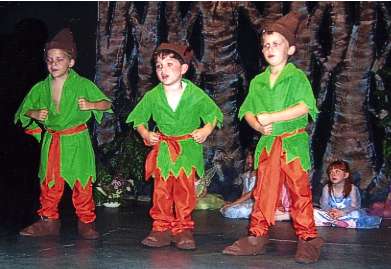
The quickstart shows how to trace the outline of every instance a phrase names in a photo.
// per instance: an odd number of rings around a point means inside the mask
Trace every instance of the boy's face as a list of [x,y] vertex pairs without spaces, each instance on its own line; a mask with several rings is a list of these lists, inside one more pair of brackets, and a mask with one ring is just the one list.
[[67,74],[69,69],[70,68],[74,66],[75,62],[67,53],[60,49],[50,49],[47,53],[46,59],[47,67],[49,72],[52,76],[54,78],[61,78],[66,77]]
[[183,75],[187,72],[188,68],[188,64],[181,64],[177,59],[173,58],[169,55],[163,58],[161,57],[163,56],[159,55],[158,56],[156,60],[156,73],[159,80],[160,81],[161,81],[163,85],[168,86],[172,85],[181,81]]
[[289,57],[294,54],[295,50],[295,46],[289,46],[288,42],[283,35],[277,32],[273,32],[270,34],[267,33],[263,34],[263,42],[262,51],[266,60],[270,66],[275,67],[283,67],[286,63]]

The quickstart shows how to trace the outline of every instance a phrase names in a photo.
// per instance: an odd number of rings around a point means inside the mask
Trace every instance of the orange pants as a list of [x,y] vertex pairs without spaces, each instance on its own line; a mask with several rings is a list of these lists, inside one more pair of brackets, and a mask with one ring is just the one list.
[[282,150],[282,137],[277,137],[273,145],[269,157],[264,149],[260,157],[257,178],[257,184],[253,192],[255,202],[251,217],[249,233],[255,236],[267,235],[269,226],[275,224],[274,215],[280,199],[281,190],[283,183],[287,188],[291,200],[291,217],[296,234],[301,239],[313,238],[317,237],[317,233],[314,221],[312,201],[312,195],[309,183],[307,172],[302,169],[299,159],[286,163],[286,154]]
[[[41,190],[40,199],[41,207],[38,211],[38,215],[52,219],[59,219],[58,206],[63,194],[65,181],[60,177],[56,177],[54,186],[50,188],[48,186],[48,180],[45,180],[41,185]],[[76,210],[76,214],[81,222],[86,223],[90,223],[96,220],[95,209],[95,204],[93,200],[93,193],[91,179],[87,184],[84,189],[78,180],[73,189],[72,200],[73,204]]]
[[194,168],[191,174],[188,178],[182,170],[177,178],[171,175],[166,181],[157,172],[154,181],[153,205],[150,211],[150,215],[153,220],[153,224],[152,231],[162,231],[171,230],[173,234],[177,234],[186,229],[194,229],[194,222],[191,217],[191,215],[196,205],[195,184],[194,186],[195,178],[195,171]]

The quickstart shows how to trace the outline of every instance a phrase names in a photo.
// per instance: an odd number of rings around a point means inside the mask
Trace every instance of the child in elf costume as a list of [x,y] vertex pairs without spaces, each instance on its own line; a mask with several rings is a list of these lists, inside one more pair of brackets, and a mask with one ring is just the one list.
[[[191,217],[196,204],[195,183],[196,174],[201,178],[204,174],[203,143],[211,133],[216,125],[220,126],[223,119],[223,114],[215,103],[205,92],[190,81],[182,78],[187,71],[192,58],[192,52],[185,45],[170,43],[162,43],[155,51],[153,56],[156,68],[156,73],[160,83],[145,94],[141,100],[129,115],[126,122],[133,124],[147,145],[154,146],[146,159],[146,179],[154,177],[153,205],[149,213],[153,220],[152,232],[141,242],[146,246],[153,247],[161,247],[170,245],[173,241],[178,249],[195,249],[196,245],[193,236],[194,222]],[[148,122],[152,119],[155,123],[158,130],[148,130]]]
[[288,58],[295,53],[295,37],[301,18],[298,13],[292,12],[270,24],[263,29],[262,36],[263,41],[262,50],[264,56],[269,65],[265,71],[254,78],[250,84],[249,92],[239,111],[239,118],[244,117],[250,126],[263,134],[257,146],[255,154],[255,165],[257,169],[257,184],[253,192],[255,202],[251,216],[249,235],[240,239],[223,250],[223,254],[234,255],[255,255],[264,253],[269,242],[268,233],[269,227],[275,224],[275,213],[282,187],[284,183],[291,199],[291,217],[296,234],[299,239],[295,260],[301,263],[310,263],[318,260],[323,239],[318,236],[314,221],[311,190],[307,172],[310,168],[309,143],[308,135],[305,131],[308,120],[308,113],[314,121],[318,112],[311,86],[304,72],[288,62]]
[[75,64],[77,54],[76,47],[71,31],[65,27],[45,45],[45,55],[49,76],[44,80],[34,85],[21,104],[15,115],[15,123],[20,121],[27,134],[33,135],[41,144],[41,156],[39,174],[41,185],[40,202],[42,207],[38,210],[39,220],[21,231],[21,235],[35,237],[53,235],[59,235],[60,225],[58,206],[63,194],[65,182],[73,189],[72,199],[78,219],[78,233],[85,239],[99,239],[99,233],[95,230],[94,223],[96,218],[93,197],[92,183],[96,177],[94,152],[86,123],[94,114],[95,119],[100,123],[104,111],[111,111],[111,102],[94,83],[76,73],[72,68]]

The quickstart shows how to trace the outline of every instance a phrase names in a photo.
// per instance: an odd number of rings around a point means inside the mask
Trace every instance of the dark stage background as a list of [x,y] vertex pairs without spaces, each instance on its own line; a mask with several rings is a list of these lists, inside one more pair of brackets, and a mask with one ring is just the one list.
[[[22,129],[13,123],[14,114],[25,95],[35,83],[47,76],[47,72],[43,57],[43,48],[47,38],[52,36],[65,26],[71,26],[77,42],[79,53],[76,70],[93,81],[95,73],[97,2],[0,2],[0,9],[0,99],[1,104],[0,109],[2,133],[0,159],[2,173],[0,181],[0,222],[9,226],[22,225],[29,222],[38,206],[39,182],[37,177],[39,156],[39,145],[29,136],[24,134]],[[65,197],[69,197],[68,192]]]
[[47,39],[66,25],[73,29],[79,52],[76,69],[79,73],[96,82],[114,101],[115,117],[106,117],[102,127],[91,125],[95,142],[99,175],[106,178],[133,178],[138,194],[148,193],[148,186],[141,182],[143,160],[145,149],[135,134],[123,123],[127,114],[146,91],[156,82],[151,63],[151,53],[161,41],[185,41],[194,48],[197,62],[188,76],[203,87],[216,101],[225,113],[224,128],[214,133],[206,145],[207,168],[219,167],[222,171],[211,180],[228,185],[214,187],[229,199],[229,188],[235,176],[243,170],[244,151],[255,144],[257,137],[245,123],[239,123],[236,117],[238,108],[246,95],[248,82],[266,66],[260,54],[259,31],[266,21],[280,16],[292,10],[300,10],[309,15],[307,25],[299,33],[299,52],[291,60],[306,71],[312,83],[321,113],[318,122],[310,126],[312,156],[314,164],[311,178],[316,201],[324,178],[324,165],[336,158],[343,158],[350,162],[354,172],[355,183],[360,186],[365,201],[384,199],[389,185],[389,158],[390,124],[389,106],[391,74],[389,67],[389,58],[391,31],[390,5],[381,2],[208,2],[99,2],[1,2],[0,7],[0,51],[1,125],[4,130],[2,135],[0,157],[2,172],[0,183],[0,203],[3,221],[9,224],[28,222],[38,205],[39,182],[36,176],[38,168],[39,145],[13,123],[13,116],[19,104],[32,85],[47,76],[43,56],[43,46]]

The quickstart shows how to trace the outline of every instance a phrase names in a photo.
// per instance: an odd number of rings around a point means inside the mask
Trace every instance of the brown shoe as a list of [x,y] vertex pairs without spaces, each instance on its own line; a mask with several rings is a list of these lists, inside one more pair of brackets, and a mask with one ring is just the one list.
[[171,231],[169,230],[165,230],[167,231],[151,231],[150,233],[141,243],[146,246],[151,247],[155,247],[155,248],[167,246],[171,244],[172,238]]
[[100,236],[100,234],[96,231],[94,222],[90,223],[84,223],[79,220],[78,223],[78,229],[79,235],[85,239],[90,240],[94,240],[99,238]]
[[174,236],[174,240],[175,244],[178,249],[188,250],[192,250],[196,249],[196,246],[192,231],[187,229],[178,234]]
[[307,241],[300,239],[299,240],[295,257],[295,261],[299,263],[305,263],[305,264],[317,262],[320,256],[320,251],[321,247],[325,241],[320,236],[309,241]]
[[60,232],[60,227],[61,225],[60,220],[54,220],[47,218],[41,217],[41,219],[29,226],[20,231],[19,234],[23,236],[39,237],[46,236],[58,236]]
[[240,239],[235,242],[230,246],[226,247],[222,252],[224,254],[238,256],[246,256],[264,254],[266,250],[266,246],[269,242],[269,240],[268,236],[257,236],[259,237],[252,236],[248,236]]

